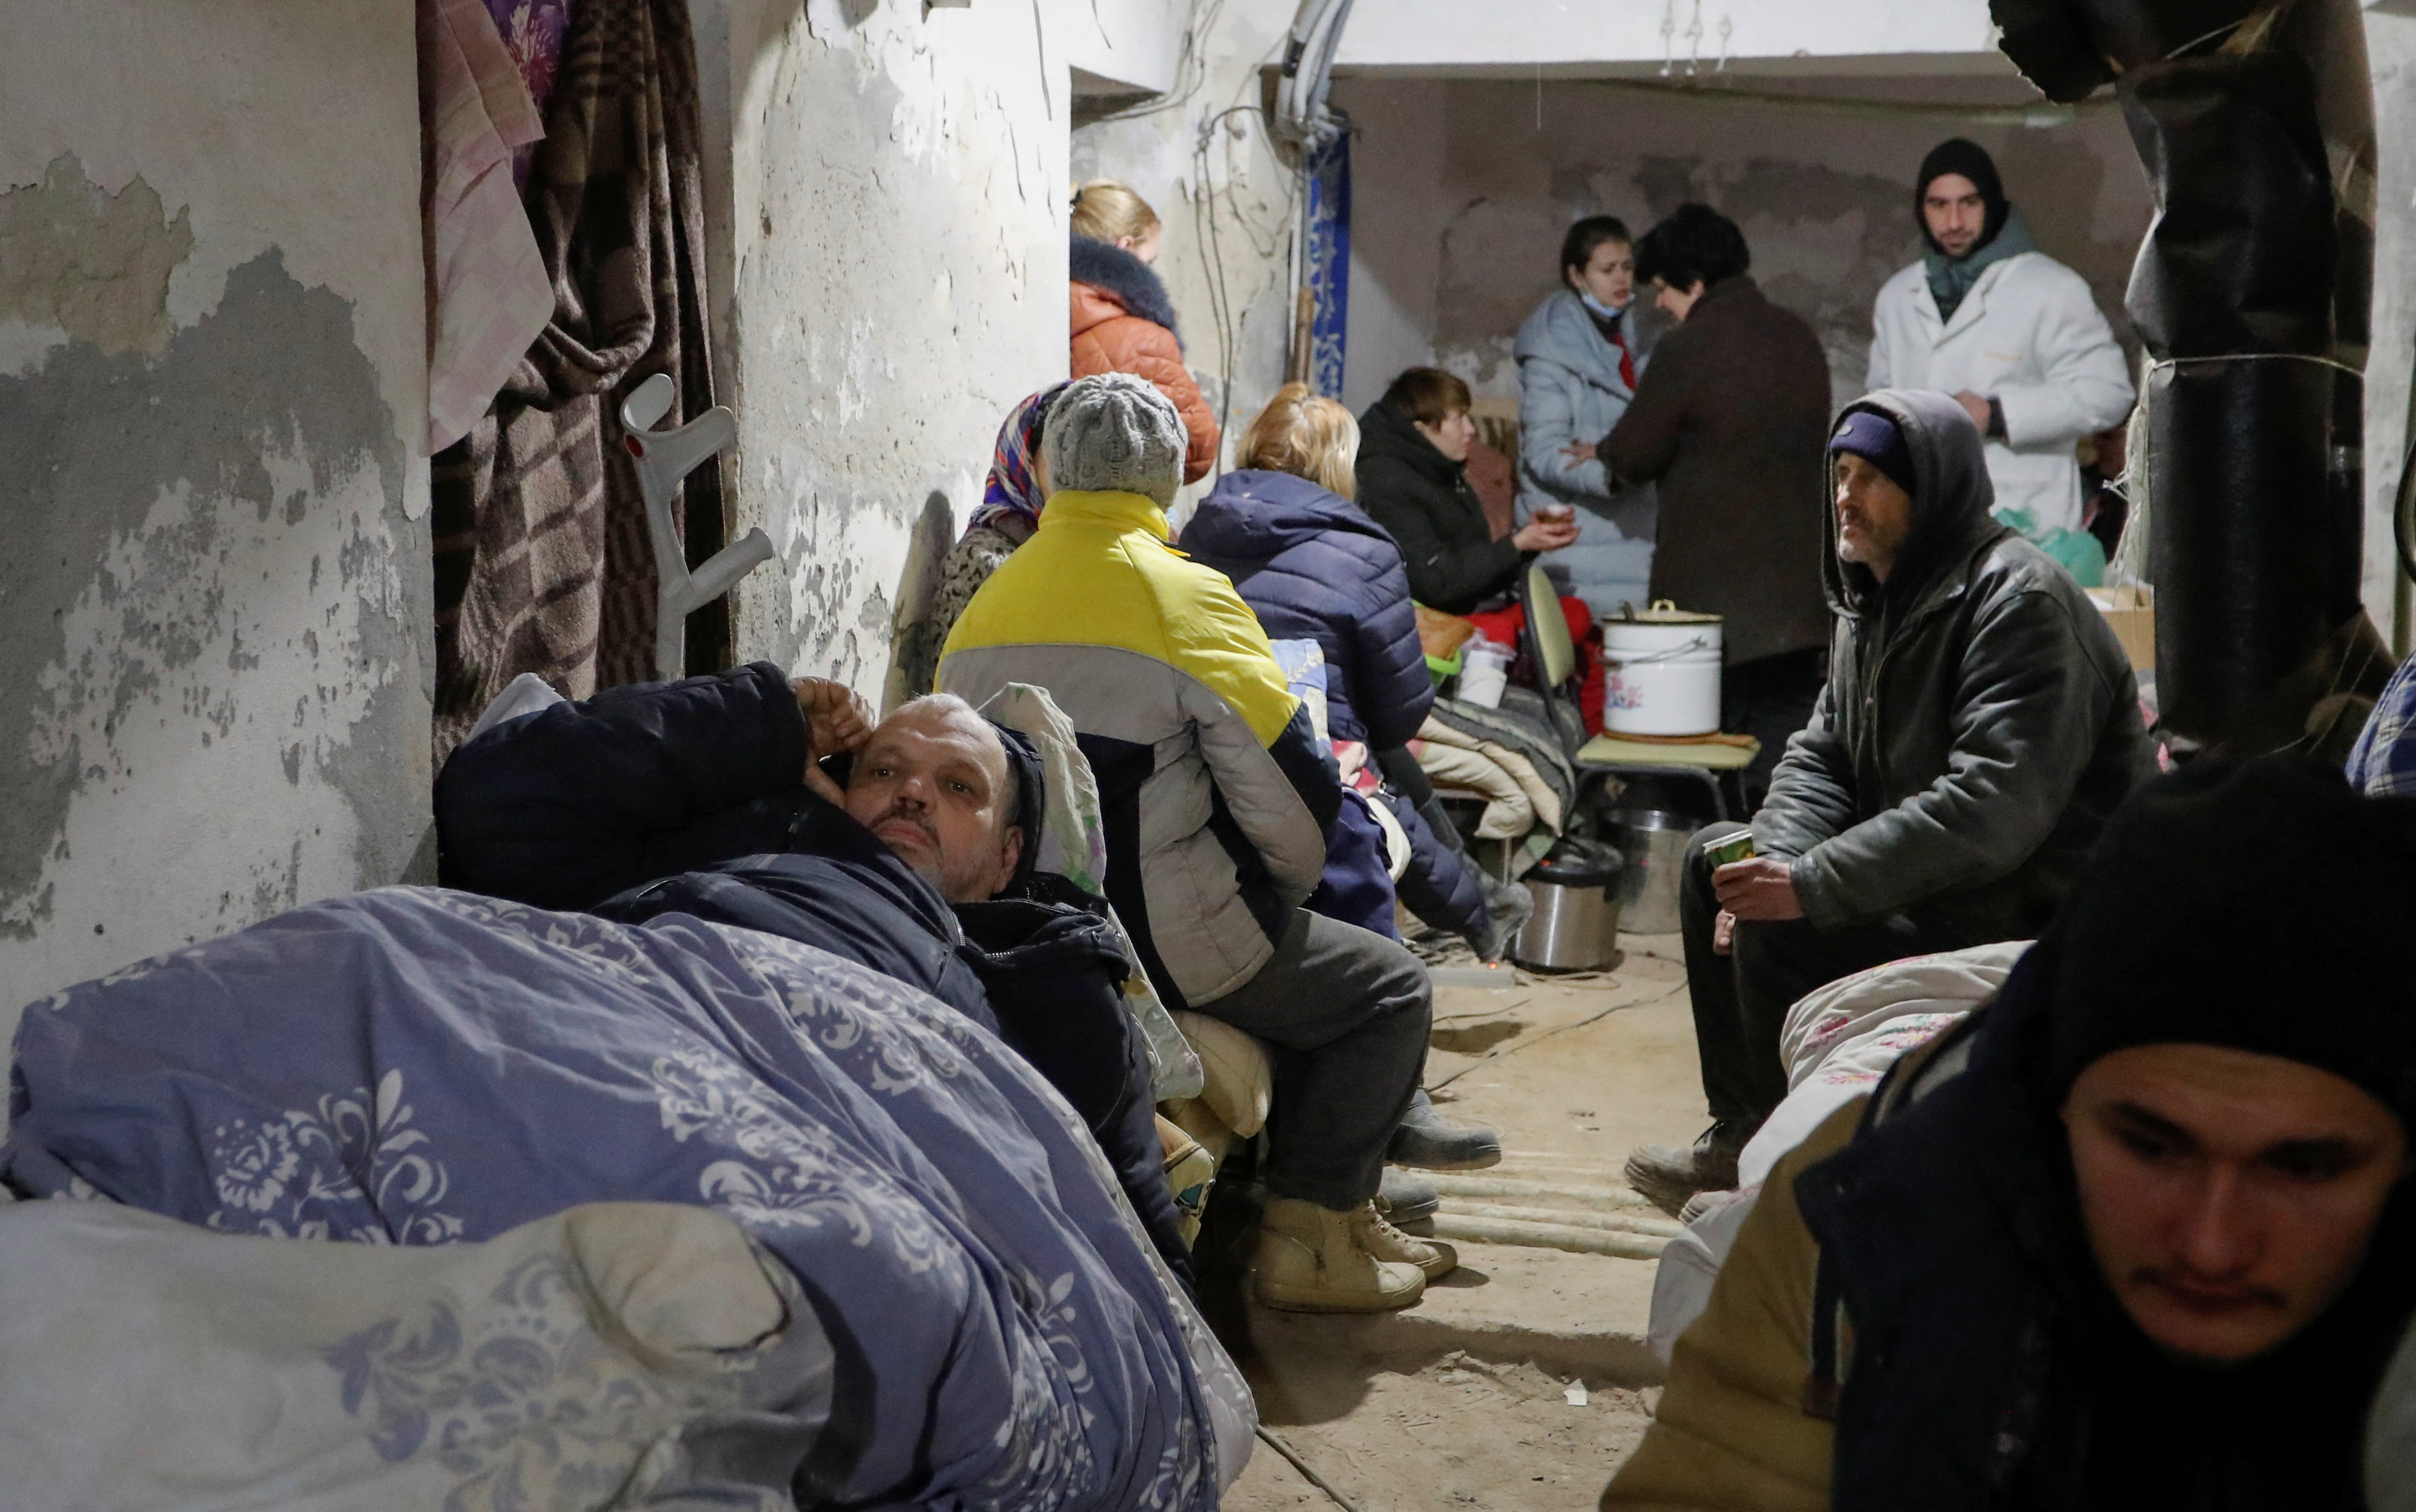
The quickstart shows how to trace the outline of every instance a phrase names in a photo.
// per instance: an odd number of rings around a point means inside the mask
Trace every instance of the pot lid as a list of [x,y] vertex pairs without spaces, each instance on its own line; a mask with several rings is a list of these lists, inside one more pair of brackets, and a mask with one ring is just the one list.
[[1609,623],[1682,624],[1716,624],[1722,621],[1720,615],[1682,610],[1676,607],[1672,600],[1655,600],[1648,609],[1638,611],[1628,606],[1626,611]]
[[1527,872],[1525,879],[1563,886],[1589,887],[1607,886],[1618,876],[1623,864],[1621,852],[1611,845],[1577,836],[1564,836],[1549,853]]

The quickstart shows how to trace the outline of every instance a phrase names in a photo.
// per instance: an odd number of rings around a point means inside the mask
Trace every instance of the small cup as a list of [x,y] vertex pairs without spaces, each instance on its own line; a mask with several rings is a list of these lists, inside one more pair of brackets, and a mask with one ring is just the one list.
[[1714,869],[1753,858],[1757,855],[1751,832],[1748,829],[1706,845],[1703,854]]

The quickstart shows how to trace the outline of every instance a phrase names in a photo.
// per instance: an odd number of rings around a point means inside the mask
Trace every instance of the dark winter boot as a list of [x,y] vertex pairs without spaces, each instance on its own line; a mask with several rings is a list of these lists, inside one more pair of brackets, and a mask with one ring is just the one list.
[[1532,917],[1534,906],[1533,895],[1522,883],[1502,883],[1480,872],[1478,876],[1486,900],[1486,915],[1484,926],[1465,937],[1481,961],[1490,964],[1501,960]]
[[1671,1216],[1679,1215],[1692,1197],[1700,1192],[1734,1190],[1737,1182],[1738,1157],[1751,1131],[1741,1125],[1722,1120],[1714,1124],[1691,1145],[1647,1145],[1633,1151],[1624,1164],[1624,1177],[1634,1190]]
[[1415,1093],[1410,1108],[1389,1143],[1385,1159],[1393,1164],[1432,1171],[1459,1171],[1484,1169],[1500,1163],[1501,1145],[1497,1130],[1486,1126],[1454,1124],[1437,1112],[1427,1093],[1422,1088]]
[[1431,1222],[1440,1206],[1440,1193],[1432,1182],[1414,1173],[1399,1167],[1388,1166],[1382,1171],[1381,1189],[1375,1204],[1390,1222],[1407,1232],[1417,1233]]

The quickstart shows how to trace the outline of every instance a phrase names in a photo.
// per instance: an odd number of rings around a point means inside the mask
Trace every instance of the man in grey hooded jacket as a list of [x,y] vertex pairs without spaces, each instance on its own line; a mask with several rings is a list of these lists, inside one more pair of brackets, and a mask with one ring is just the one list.
[[1847,409],[1830,439],[1832,552],[1824,559],[1824,582],[1835,621],[1829,674],[1809,726],[1791,740],[1750,830],[1753,857],[1714,867],[1705,853],[1742,827],[1712,826],[1689,848],[1681,899],[1689,984],[1712,1127],[1693,1146],[1646,1146],[1628,1159],[1630,1183],[1674,1212],[1695,1192],[1734,1186],[1736,1153],[1788,1090],[1777,1038],[1793,1001],[1820,984],[1894,959],[2036,935],[2060,903],[2109,814],[2154,767],[2127,657],[2100,613],[2063,568],[1990,515],[1992,492],[1979,432],[1955,398],[1940,392],[1880,390]]

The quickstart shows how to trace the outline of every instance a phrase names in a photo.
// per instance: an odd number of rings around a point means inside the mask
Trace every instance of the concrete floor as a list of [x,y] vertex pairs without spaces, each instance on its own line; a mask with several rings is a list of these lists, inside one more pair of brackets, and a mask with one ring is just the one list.
[[[1363,1512],[1536,1512],[1589,1506],[1643,1432],[1661,1374],[1644,1344],[1653,1262],[1496,1244],[1459,1243],[1462,1267],[1405,1313],[1363,1319],[1251,1312],[1249,1369],[1265,1425]],[[1505,1160],[1487,1175],[1573,1189],[1610,1188],[1634,1144],[1692,1140],[1705,1121],[1676,937],[1626,936],[1615,968],[1577,982],[1511,976],[1502,989],[1439,986],[1427,1083],[1450,1115],[1500,1128]],[[1234,1512],[1333,1507],[1331,1500],[1263,1443],[1224,1505]],[[1445,1195],[1443,1215],[1480,1216],[1484,1200]],[[1571,1382],[1585,1386],[1585,1405],[1567,1400]]]

